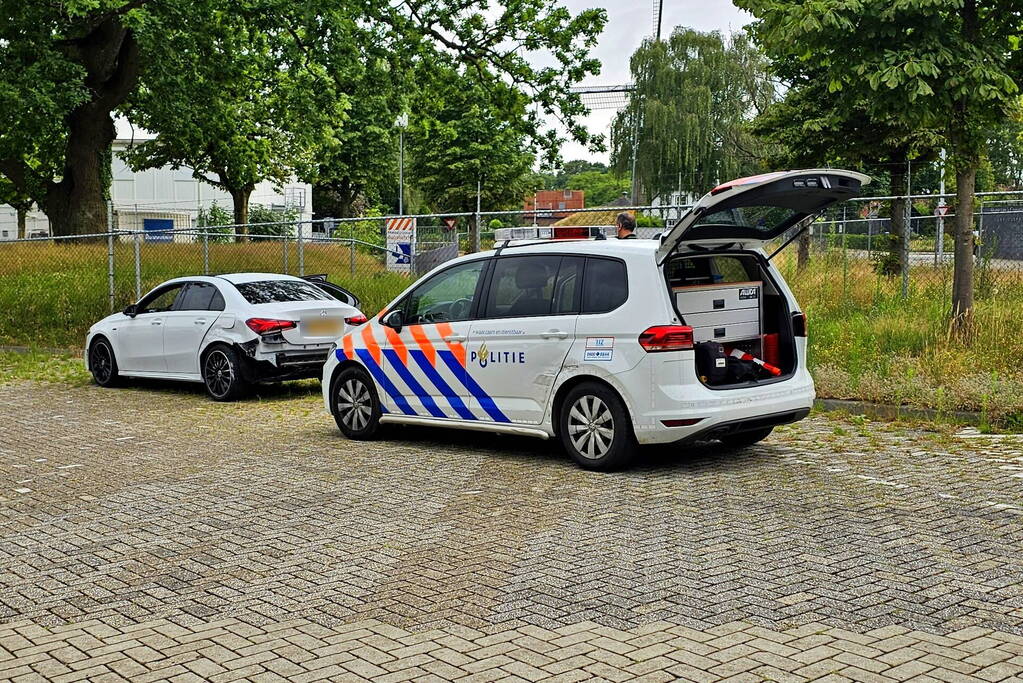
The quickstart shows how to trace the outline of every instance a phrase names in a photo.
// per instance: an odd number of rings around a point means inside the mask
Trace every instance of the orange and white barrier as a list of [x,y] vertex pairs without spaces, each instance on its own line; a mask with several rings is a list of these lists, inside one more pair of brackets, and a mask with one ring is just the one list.
[[748,353],[736,348],[731,350],[730,355],[735,358],[746,361],[751,361],[756,364],[761,366],[765,370],[774,376],[779,376],[783,373],[779,368],[764,361]]

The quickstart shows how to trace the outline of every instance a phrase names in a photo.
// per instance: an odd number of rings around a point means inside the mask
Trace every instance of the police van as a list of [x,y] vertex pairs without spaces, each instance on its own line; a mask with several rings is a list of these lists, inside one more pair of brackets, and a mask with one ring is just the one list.
[[556,232],[547,240],[507,240],[488,252],[466,255],[443,264],[412,285],[378,315],[339,340],[323,369],[323,397],[341,432],[350,439],[370,439],[389,423],[428,425],[560,439],[567,452],[584,468],[611,469],[626,465],[638,445],[716,439],[731,447],[748,446],[766,437],[775,426],[806,417],[816,394],[807,366],[807,319],[763,247],[833,204],[856,195],[870,178],[851,171],[823,169],[779,172],[735,180],[716,187],[658,239],[567,239]]

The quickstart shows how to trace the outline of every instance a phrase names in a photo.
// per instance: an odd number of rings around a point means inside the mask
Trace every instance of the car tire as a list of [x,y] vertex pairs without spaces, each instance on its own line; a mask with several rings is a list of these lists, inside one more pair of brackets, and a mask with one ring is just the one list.
[[106,388],[117,387],[123,382],[119,374],[115,356],[110,342],[104,337],[97,337],[91,344],[89,350],[89,366],[93,379],[97,385]]
[[636,443],[629,414],[621,398],[608,386],[595,382],[585,382],[571,389],[562,401],[559,417],[558,432],[565,449],[578,465],[587,469],[608,471],[624,467],[632,458],[636,449]]
[[719,439],[723,445],[729,448],[743,448],[751,446],[761,441],[769,436],[773,432],[773,427],[767,427],[721,436]]
[[339,429],[349,440],[370,440],[378,435],[380,428],[381,405],[374,383],[367,373],[359,367],[350,366],[340,370],[331,386],[331,411]]
[[216,345],[206,351],[202,358],[202,377],[204,385],[208,394],[213,400],[223,402],[236,400],[245,394],[248,389],[248,383],[243,376],[241,361],[235,349],[224,345]]

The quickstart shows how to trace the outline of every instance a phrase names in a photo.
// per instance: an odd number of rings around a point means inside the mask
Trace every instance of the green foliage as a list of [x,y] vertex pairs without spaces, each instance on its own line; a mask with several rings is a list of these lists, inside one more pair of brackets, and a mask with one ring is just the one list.
[[638,214],[636,217],[636,223],[637,227],[650,227],[657,228],[664,227],[665,223],[664,219],[658,216],[646,214]]
[[648,38],[632,56],[630,66],[636,88],[627,107],[615,118],[612,129],[612,164],[619,173],[630,172],[635,134],[637,150],[636,171],[643,195],[648,199],[665,196],[676,191],[701,194],[724,179],[742,176],[758,169],[758,144],[748,131],[749,120],[774,98],[774,88],[767,78],[767,63],[763,56],[743,34],[736,34],[727,39],[720,33],[702,33],[679,26],[667,40],[655,41]]
[[[492,104],[506,123],[520,118],[528,139],[553,161],[565,134],[585,144],[590,137],[578,120],[586,110],[571,87],[600,68],[588,54],[607,19],[603,10],[587,10],[574,14],[550,0],[510,0],[496,7],[446,0],[427,3],[357,3],[327,0],[312,5],[284,0],[74,0],[56,3],[0,0],[0,119],[0,173],[44,208],[59,231],[82,232],[101,218],[110,143],[114,136],[113,113],[120,112],[160,137],[129,152],[129,161],[137,168],[165,163],[195,168],[197,175],[231,190],[241,215],[253,184],[264,179],[282,182],[294,175],[328,183],[336,180],[356,188],[373,178],[381,172],[370,164],[387,145],[393,97],[373,98],[373,92],[411,92],[416,81],[382,78],[388,73],[411,74],[421,65],[438,60],[477,75],[480,89],[501,94]],[[517,102],[528,94],[535,106],[524,112]]]
[[602,171],[584,171],[566,178],[566,189],[575,190],[581,190],[585,192],[586,207],[597,207],[609,205],[629,192],[631,183],[627,178],[617,177],[612,172]]
[[534,156],[526,144],[530,131],[527,112],[527,99],[511,86],[492,82],[474,72],[461,72],[455,67],[436,64],[424,65],[420,81],[434,83],[433,89],[419,93],[406,141],[409,178],[423,193],[432,208],[453,211],[475,211],[478,187],[483,205],[492,209],[516,208],[530,189]]

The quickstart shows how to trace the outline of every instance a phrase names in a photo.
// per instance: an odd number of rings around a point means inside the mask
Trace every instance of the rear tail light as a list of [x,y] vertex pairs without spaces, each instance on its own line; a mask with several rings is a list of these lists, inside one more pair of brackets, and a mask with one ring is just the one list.
[[292,320],[283,320],[259,318],[246,319],[246,325],[254,332],[260,335],[264,335],[289,329],[297,328],[297,322]]
[[639,344],[648,352],[661,352],[694,349],[693,328],[686,326],[663,325],[650,327],[639,336]]
[[805,313],[800,312],[792,313],[792,319],[793,335],[797,337],[807,337],[807,319]]
[[344,319],[344,322],[349,325],[356,326],[364,324],[368,322],[368,318],[363,314],[359,314],[354,316],[348,317]]

